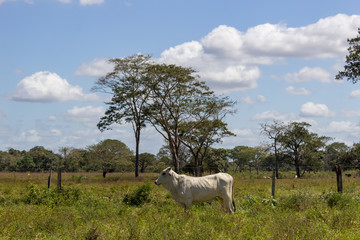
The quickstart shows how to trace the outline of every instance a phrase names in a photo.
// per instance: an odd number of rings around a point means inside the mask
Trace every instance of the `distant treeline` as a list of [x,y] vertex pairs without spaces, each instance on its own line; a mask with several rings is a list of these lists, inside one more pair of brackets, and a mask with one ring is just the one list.
[[[84,149],[79,149],[67,147],[60,148],[57,154],[41,146],[37,146],[27,151],[22,151],[11,148],[6,151],[0,151],[0,171],[37,172],[43,172],[57,169],[61,167],[62,171],[71,172],[77,172],[102,171],[104,176],[109,172],[128,172],[134,170],[135,155],[122,141],[108,139]],[[237,146],[231,149],[215,148],[208,148],[206,155],[201,162],[201,172],[207,172],[232,171],[269,171],[273,169],[274,155],[267,147],[257,146],[259,147]],[[300,166],[303,173],[313,171],[331,171],[335,164],[341,163],[344,169],[359,169],[360,149],[360,143],[354,144],[351,148],[342,143],[335,142],[320,149],[313,149],[313,152],[303,151],[301,158]],[[159,172],[167,166],[171,166],[173,162],[168,148],[164,145],[156,155],[149,153],[144,153],[140,154],[140,172]],[[294,162],[293,155],[287,151],[283,151],[279,153],[278,170],[285,171],[294,170]],[[192,174],[195,172],[192,156],[184,146],[180,160],[181,172]]]

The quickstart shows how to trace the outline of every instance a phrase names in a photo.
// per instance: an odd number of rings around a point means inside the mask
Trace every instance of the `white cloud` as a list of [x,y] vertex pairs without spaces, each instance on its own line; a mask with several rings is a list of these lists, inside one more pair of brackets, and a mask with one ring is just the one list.
[[75,75],[80,76],[86,76],[99,78],[105,75],[109,72],[113,71],[113,65],[108,62],[108,59],[98,58],[100,59],[94,59],[94,60],[90,62],[84,63],[76,70]]
[[104,0],[80,0],[80,4],[84,6],[89,5],[97,4],[101,4],[104,3]]
[[346,38],[352,37],[356,34],[356,30],[360,23],[360,16],[357,15],[349,16],[342,14],[337,15],[321,19],[317,22],[313,24],[301,27],[293,28],[289,28],[283,24],[268,24],[259,25],[250,29],[246,33],[244,43],[244,47],[249,52],[267,56],[288,57],[317,58],[324,58],[340,56],[346,53],[347,45]]
[[312,102],[307,102],[301,106],[300,113],[301,116],[308,117],[331,117],[335,115],[335,112],[331,111],[325,104],[316,104]]
[[325,83],[330,82],[331,82],[330,75],[330,73],[319,67],[312,68],[308,67],[303,67],[299,72],[295,73],[291,73],[287,74],[283,77],[286,81],[291,82],[302,82],[317,81]]
[[245,90],[255,88],[258,86],[256,81],[260,76],[260,70],[256,67],[249,67],[238,65],[240,66],[229,66],[222,70],[214,71],[210,70],[200,72],[199,74],[202,79],[208,80],[208,85],[218,92],[242,91]]
[[290,86],[285,89],[286,91],[287,92],[294,95],[310,95],[311,93],[310,91],[304,88],[300,88],[296,89],[292,86]]
[[296,115],[292,113],[286,114],[280,113],[279,111],[275,110],[270,110],[254,115],[252,119],[254,120],[261,121],[268,121],[277,120],[285,122],[289,121],[293,121],[297,119]]
[[17,85],[15,93],[12,95],[11,99],[17,101],[44,102],[54,102],[73,101],[94,101],[98,99],[97,94],[85,94],[80,86],[73,86],[68,83],[67,80],[62,78],[58,74],[45,71],[41,71],[43,72],[38,72],[21,80],[19,84]]
[[[186,42],[163,51],[159,60],[162,62],[178,64],[183,66],[192,67],[198,71],[200,76],[212,87],[218,91],[227,92],[251,89],[257,87],[257,80],[261,75],[258,65],[269,65],[274,63],[287,57],[298,58],[323,58],[343,56],[347,51],[348,44],[346,39],[355,36],[357,32],[357,28],[360,24],[360,16],[357,15],[349,16],[341,14],[321,19],[313,24],[301,27],[291,28],[283,24],[265,24],[256,26],[243,32],[233,27],[224,25],[218,26],[205,36],[199,41]],[[331,81],[329,73],[320,68],[311,68],[307,67],[300,70],[298,73],[289,74],[285,77],[292,81],[300,82],[317,80],[315,81],[327,82]]]
[[360,118],[360,110],[342,110],[342,116],[349,118]]
[[73,1],[71,0],[56,0],[63,3],[71,3]]
[[9,141],[19,142],[36,143],[40,141],[41,139],[38,132],[35,130],[33,129],[25,132],[21,132],[20,136],[16,137],[14,137]]
[[243,44],[244,40],[243,33],[232,27],[224,25],[220,25],[220,26],[216,28],[211,32],[203,38],[201,42],[205,52],[213,55],[220,56],[228,58],[234,57],[234,53],[240,53],[243,49]]
[[[321,132],[325,135],[331,134],[335,137],[334,141],[341,141],[346,142],[346,144],[350,145],[359,139],[360,135],[360,127],[357,123],[349,121],[333,121],[329,123],[329,124],[319,128],[319,132]],[[345,140],[343,139],[345,136]]]
[[345,132],[347,133],[360,132],[360,128],[356,123],[348,121],[332,121],[326,129],[328,132],[337,133],[341,133]]
[[260,103],[265,103],[267,101],[266,97],[260,94],[257,96],[257,102]]
[[355,90],[350,93],[349,98],[360,98],[360,89],[356,90]]
[[98,122],[103,115],[104,115],[105,109],[105,108],[101,106],[97,107],[92,106],[78,107],[76,106],[71,109],[67,110],[65,114],[65,118],[67,121],[76,122],[84,124],[88,126],[95,127]]
[[255,98],[257,99],[254,99],[249,96],[244,97],[240,99],[240,103],[241,102],[248,104],[252,104],[265,103],[267,101],[265,96],[264,96],[260,94]]
[[49,132],[50,135],[53,136],[61,136],[62,134],[61,130],[57,129],[51,129]]

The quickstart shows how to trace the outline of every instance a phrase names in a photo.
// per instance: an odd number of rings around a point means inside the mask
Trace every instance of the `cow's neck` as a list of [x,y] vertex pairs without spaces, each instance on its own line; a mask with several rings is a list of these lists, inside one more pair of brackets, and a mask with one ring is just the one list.
[[172,194],[177,193],[178,185],[178,174],[174,172],[173,171],[171,181],[169,183],[165,184],[164,185],[165,188],[169,190]]

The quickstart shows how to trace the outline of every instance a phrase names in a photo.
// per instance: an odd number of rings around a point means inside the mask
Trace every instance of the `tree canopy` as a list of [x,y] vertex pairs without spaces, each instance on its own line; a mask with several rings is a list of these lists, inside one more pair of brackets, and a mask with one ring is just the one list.
[[144,55],[136,55],[125,58],[120,58],[110,59],[109,62],[114,65],[113,71],[108,73],[97,81],[93,89],[107,92],[113,95],[111,101],[106,104],[110,106],[98,124],[98,128],[102,131],[109,129],[109,126],[115,123],[121,124],[124,122],[132,124],[136,143],[135,152],[135,176],[139,176],[139,152],[141,129],[145,127],[145,110],[148,100],[150,92],[146,82],[146,69],[149,64],[150,56]]
[[345,78],[352,81],[355,85],[360,79],[360,28],[358,28],[358,35],[355,37],[347,40],[350,46],[349,46],[348,50],[348,54],[346,57],[345,63],[344,70],[339,72],[336,76],[336,79],[339,80]]

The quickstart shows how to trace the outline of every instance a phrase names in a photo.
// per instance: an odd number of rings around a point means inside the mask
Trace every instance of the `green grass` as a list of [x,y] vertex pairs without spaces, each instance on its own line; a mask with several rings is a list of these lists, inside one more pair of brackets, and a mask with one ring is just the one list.
[[136,180],[131,173],[110,173],[104,180],[100,173],[63,173],[63,189],[61,193],[56,192],[56,174],[53,175],[52,188],[47,188],[47,173],[0,173],[0,239],[201,239],[353,239],[360,239],[360,178],[344,178],[344,194],[336,194],[336,179],[333,173],[306,175],[304,179],[292,179],[293,173],[282,173],[289,178],[276,180],[276,199],[271,199],[271,179],[262,179],[270,173],[253,174],[247,173],[235,173],[235,200],[237,211],[233,214],[226,214],[222,211],[220,201],[216,200],[211,204],[202,204],[194,205],[189,213],[185,213],[183,209],[175,203],[168,191],[161,186],[155,186],[153,182],[159,174],[145,174]]

